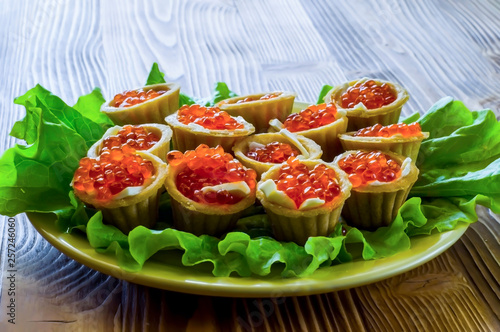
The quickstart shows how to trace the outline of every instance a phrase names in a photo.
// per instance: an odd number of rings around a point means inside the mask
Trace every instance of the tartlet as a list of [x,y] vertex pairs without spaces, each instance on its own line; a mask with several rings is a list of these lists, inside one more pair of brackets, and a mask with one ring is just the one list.
[[[348,179],[346,174],[335,165],[325,163],[320,160],[301,160],[290,158],[286,163],[274,166],[263,174],[258,184],[257,197],[265,208],[276,239],[282,241],[292,241],[302,245],[306,243],[308,238],[312,236],[329,236],[334,230],[339,219],[344,202],[350,195],[351,184]],[[298,170],[303,164],[310,175],[301,175],[292,180],[281,174],[291,169]],[[305,183],[309,186],[308,180],[315,184],[310,187],[319,190],[306,199],[303,193],[309,190],[301,188]],[[293,185],[290,181],[297,181],[301,186]],[[327,180],[319,179],[327,175]],[[290,185],[287,189],[280,187]],[[282,181],[289,181],[287,185]],[[289,197],[289,192],[294,198]],[[324,188],[320,186],[328,186]]]
[[167,157],[168,162],[167,175],[165,182],[165,186],[171,197],[174,224],[174,228],[198,235],[206,234],[214,236],[219,236],[233,229],[237,221],[245,209],[254,204],[256,189],[256,174],[253,170],[244,168],[231,154],[225,153],[222,147],[210,148],[206,145],[200,145],[197,149],[188,151],[184,154],[178,151],[171,151]]
[[259,179],[263,172],[265,172],[275,165],[286,161],[285,156],[275,162],[266,161],[266,162],[256,160],[247,155],[248,151],[252,148],[266,147],[268,144],[277,142],[282,144],[286,144],[295,153],[289,155],[294,156],[300,156],[301,159],[317,159],[321,158],[322,152],[321,147],[312,140],[302,136],[293,134],[285,130],[282,130],[278,133],[267,133],[252,135],[245,138],[237,142],[233,148],[236,159],[237,157],[243,165],[256,171]]
[[345,132],[348,124],[348,120],[344,111],[338,110],[334,104],[328,104],[312,105],[300,112],[289,115],[283,124],[277,120],[271,120],[270,122],[272,129],[286,129],[297,135],[301,135],[314,141],[320,146],[323,152],[322,159],[328,162],[332,161],[334,157],[341,152],[341,146],[338,139],[338,135]]
[[193,150],[201,144],[205,144],[211,147],[222,146],[225,151],[230,151],[237,140],[252,134],[255,130],[254,126],[246,121],[241,117],[231,117],[225,112],[216,107],[205,107],[198,105],[185,105],[179,109],[176,113],[170,115],[165,120],[173,129],[173,148],[182,152],[189,150]]
[[135,124],[158,123],[164,123],[165,117],[175,112],[179,107],[179,99],[180,85],[173,83],[165,83],[146,86],[137,89],[131,90],[132,92],[147,91],[151,90],[156,91],[164,91],[162,94],[152,99],[145,100],[131,106],[115,106],[115,98],[108,101],[101,106],[101,112],[105,113],[116,125]]
[[[419,172],[411,158],[402,156],[391,152],[360,150],[346,152],[336,157],[333,163],[346,172],[352,184],[351,196],[345,203],[342,214],[348,225],[367,230],[374,230],[380,227],[389,225],[395,218],[399,209],[406,199],[412,186],[416,182]],[[368,165],[363,162],[358,164],[344,161],[350,156],[361,160],[365,159],[373,164]]]
[[[378,124],[387,125],[398,122],[402,108],[409,98],[407,91],[401,85],[391,82],[366,78],[361,79],[348,82],[335,87],[327,93],[324,99],[326,103],[335,103],[338,109],[345,111],[348,119],[349,119],[347,131],[352,131]],[[345,92],[358,84],[364,84],[371,81],[378,86],[387,85],[394,96],[393,101],[388,104],[374,108],[367,108],[363,102],[359,102],[351,107],[343,106],[341,100]]]
[[235,117],[240,116],[253,125],[256,133],[266,132],[269,127],[269,121],[273,119],[284,121],[288,115],[292,112],[295,96],[293,92],[275,91],[276,92],[263,93],[236,97],[223,100],[216,104],[220,109]]
[[[108,151],[95,158],[83,158],[75,174],[72,184],[75,190],[75,195],[86,204],[101,211],[105,222],[113,225],[126,234],[134,228],[140,225],[150,228],[157,222],[159,196],[164,190],[164,182],[167,175],[167,165],[159,158],[147,152],[132,151],[124,151],[119,162],[123,164],[120,175],[114,170],[109,174],[107,170],[112,163]],[[142,184],[128,186],[117,180],[122,175],[126,177],[124,181],[129,183],[142,177]],[[127,166],[142,159],[137,173],[131,173],[127,170]],[[125,188],[114,194],[112,187],[118,185]],[[107,182],[100,188],[95,184],[101,181]],[[96,161],[102,166],[88,168],[90,164],[95,165]],[[95,175],[100,171],[101,175]]]
[[[417,158],[421,143],[425,139],[429,137],[429,132],[422,132],[419,125],[417,124],[412,124],[408,126],[403,124],[386,126],[382,126],[378,124],[371,127],[361,129],[357,132],[354,131],[339,135],[340,141],[344,150],[358,150],[360,149],[371,150],[390,151],[406,157],[410,157],[415,162]],[[391,128],[404,126],[402,127],[410,128],[418,125],[418,127],[412,132],[407,134],[397,133],[387,137],[379,136],[381,130],[389,131]],[[372,133],[365,133],[358,134],[364,130],[369,131]]]
[[[139,150],[150,153],[158,157],[163,161],[165,161],[166,155],[170,149],[170,141],[172,137],[172,131],[169,126],[160,124],[144,124],[140,125],[134,126],[129,125],[121,126],[115,126],[108,129],[100,140],[93,144],[88,151],[87,157],[94,158],[99,156],[104,147],[108,145],[122,146],[128,142],[126,135],[129,131],[140,131],[141,135],[143,132],[141,128],[148,134],[152,132],[154,139],[153,137],[152,146],[147,141],[147,136],[145,139],[143,136],[133,135],[131,146],[137,150]],[[118,142],[114,143],[108,142],[111,137]],[[138,142],[138,137],[143,140]],[[117,145],[119,141],[121,144]]]

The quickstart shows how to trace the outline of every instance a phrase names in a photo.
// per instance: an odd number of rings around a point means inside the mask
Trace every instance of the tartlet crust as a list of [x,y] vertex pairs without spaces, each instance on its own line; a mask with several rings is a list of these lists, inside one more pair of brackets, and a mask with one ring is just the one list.
[[429,137],[429,132],[422,132],[421,136],[404,137],[401,135],[397,135],[390,137],[375,137],[355,136],[353,135],[357,132],[353,131],[339,135],[339,139],[345,151],[352,150],[358,150],[362,149],[369,150],[376,150],[393,152],[400,155],[411,158],[415,162],[417,158],[421,143],[421,142]]
[[[399,84],[382,80],[367,78],[362,78],[358,80],[354,80],[332,88],[327,94],[323,100],[327,103],[335,103],[338,110],[344,110],[349,120],[347,131],[357,130],[371,126],[378,123],[385,125],[389,125],[398,122],[402,108],[409,98],[408,92]],[[372,80],[380,84],[386,83],[390,85],[397,96],[396,100],[389,104],[375,109],[368,109],[356,106],[353,108],[344,108],[339,104],[340,97],[348,88],[358,83],[362,83],[367,81]]]
[[146,90],[152,89],[156,91],[162,90],[166,90],[165,93],[157,97],[130,107],[117,107],[113,106],[113,99],[105,102],[101,108],[101,112],[105,113],[116,125],[135,124],[158,123],[163,124],[165,117],[175,112],[179,107],[179,101],[180,85],[175,83],[161,83],[142,87],[132,90],[137,90],[141,89]]
[[[237,142],[233,147],[233,151],[235,155],[244,166],[256,170],[259,179],[261,175],[272,167],[276,165],[275,163],[270,163],[260,162],[250,158],[245,155],[249,148],[249,144],[253,142],[265,145],[272,142],[286,143],[296,147],[293,141],[287,137],[279,133],[263,133],[249,136]],[[299,135],[295,135],[297,139],[309,153],[309,157],[302,160],[317,159],[321,158],[322,154],[321,148],[317,143],[310,139]]]
[[152,182],[146,185],[139,193],[104,202],[99,201],[93,197],[86,194],[80,194],[75,190],[75,195],[85,203],[92,206],[97,209],[102,211],[104,221],[115,226],[125,233],[140,225],[150,228],[156,223],[158,212],[159,195],[165,190],[163,186],[167,173],[167,165],[158,157],[146,152],[142,152],[138,151],[137,154],[143,158],[152,162],[155,170],[154,178]]
[[[348,225],[367,230],[373,230],[380,227],[389,225],[395,218],[401,206],[405,201],[413,185],[417,181],[419,171],[412,160],[409,165],[410,169],[407,175],[402,174],[399,178],[391,182],[375,184],[369,184],[364,186],[351,189],[351,197],[346,200],[342,214]],[[382,151],[386,155],[395,160],[401,165],[407,157],[396,154],[392,152]],[[368,150],[351,150],[344,153],[335,158],[333,163],[337,165],[339,160],[350,154],[357,153],[358,151],[369,152]]]
[[185,167],[174,167],[167,165],[167,175],[163,184],[172,198],[172,205],[174,216],[174,224],[175,228],[192,233],[196,235],[208,234],[209,235],[218,236],[232,229],[243,212],[247,208],[254,204],[256,195],[256,189],[252,190],[250,194],[245,197],[239,202],[235,204],[203,204],[192,200],[183,195],[177,188],[176,181],[176,177]]
[[[234,117],[240,116],[254,125],[256,133],[266,132],[269,127],[269,121],[273,119],[284,121],[288,115],[292,112],[295,97],[296,97],[295,93],[284,91],[276,91],[272,92],[262,93],[235,97],[224,100],[216,104],[217,107]],[[281,94],[277,97],[265,100],[256,100],[238,104],[235,103],[238,101],[249,97],[256,99],[268,94],[277,94]]]
[[[347,174],[335,165],[326,163],[320,160],[305,160],[301,162],[311,168],[318,164],[323,164],[329,168],[334,169],[341,191],[339,195],[334,200],[323,206],[305,210],[291,209],[269,201],[262,190],[257,189],[257,197],[264,207],[268,216],[274,232],[275,238],[281,241],[292,241],[302,245],[312,236],[328,236],[334,231],[344,205],[345,201],[349,198],[352,185],[348,179]],[[263,182],[269,179],[277,179],[281,165],[276,165],[263,174],[259,183]]]
[[244,128],[232,130],[215,130],[207,129],[199,125],[196,125],[191,123],[187,125],[180,122],[177,117],[177,112],[165,118],[166,123],[170,125],[173,131],[173,145],[174,149],[184,152],[188,150],[193,150],[201,144],[205,144],[211,147],[215,147],[219,145],[223,147],[224,151],[229,152],[237,140],[252,134],[255,130],[254,126],[240,117],[235,118],[238,122],[244,125]]
[[345,133],[348,126],[348,119],[346,116],[344,111],[337,111],[334,122],[323,126],[311,129],[295,132],[292,134],[301,135],[314,141],[320,146],[323,152],[321,159],[327,162],[331,162],[335,156],[337,156],[342,150],[338,135]]
[[[157,135],[160,139],[156,144],[149,149],[143,151],[154,155],[158,157],[163,161],[165,161],[166,155],[170,149],[170,141],[172,137],[172,131],[170,127],[166,125],[158,124],[154,123],[152,124],[141,124],[140,126],[145,128],[147,132],[152,132]],[[102,138],[91,146],[87,153],[87,157],[91,158],[95,158],[100,155],[102,148],[103,142],[107,137],[115,135],[124,127],[122,126],[115,126],[108,129],[104,134]]]

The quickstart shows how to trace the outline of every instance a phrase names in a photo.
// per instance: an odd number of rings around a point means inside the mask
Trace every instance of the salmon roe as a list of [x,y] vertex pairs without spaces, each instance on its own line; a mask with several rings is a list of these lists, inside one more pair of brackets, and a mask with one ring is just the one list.
[[332,201],[336,197],[340,195],[340,187],[337,181],[335,171],[323,164],[316,165],[313,169],[309,169],[306,165],[295,158],[290,158],[281,168],[278,175],[278,179],[274,180],[278,190],[282,191],[295,202],[296,208],[299,208],[304,201],[311,198],[318,198],[323,200],[327,203]]
[[177,115],[179,122],[184,124],[195,123],[207,129],[216,130],[226,130],[243,129],[245,126],[237,121],[226,112],[221,110],[217,107],[205,107],[198,105],[184,105],[179,110]]
[[360,102],[364,104],[367,109],[375,109],[391,103],[395,101],[397,97],[395,93],[392,90],[390,85],[386,83],[380,84],[372,80],[369,80],[362,83],[357,83],[353,86],[349,87],[340,97],[341,101],[340,105],[344,108],[353,108]]
[[244,154],[250,158],[260,162],[271,163],[282,163],[291,157],[299,156],[300,152],[289,144],[275,141],[267,144],[262,147],[258,147],[251,149]]
[[161,91],[156,91],[152,89],[145,91],[142,89],[137,90],[131,90],[120,93],[115,96],[113,100],[113,107],[130,107],[152,99],[157,97],[165,93],[167,91],[159,90]]
[[391,182],[397,179],[400,175],[401,167],[399,163],[392,159],[387,155],[379,151],[365,152],[360,151],[349,155],[338,162],[339,167],[349,175],[349,180],[354,188],[366,185],[377,180],[381,182]]
[[382,126],[381,124],[377,124],[371,127],[364,128],[357,131],[353,136],[362,137],[389,137],[400,134],[404,137],[422,136],[421,126],[416,122],[409,125],[403,123],[399,124],[394,124],[387,126]]
[[106,137],[103,141],[103,145],[102,150],[108,150],[114,147],[121,147],[127,145],[137,150],[145,150],[149,149],[157,143],[160,139],[155,133],[151,132],[148,133],[144,127],[140,126],[135,126],[127,125],[121,128],[116,135]]
[[246,97],[246,98],[236,101],[236,104],[239,104],[253,101],[262,100],[267,100],[275,98],[279,96],[281,94],[277,94],[269,93],[271,94],[266,94],[262,96],[259,98]]
[[98,158],[82,158],[79,163],[79,167],[75,172],[73,179],[73,186],[76,192],[83,195],[84,194],[94,197],[100,201],[109,201],[112,197],[128,187],[137,186],[142,186],[147,178],[151,178],[155,172],[152,162],[144,159],[140,156],[135,154],[135,149],[126,145],[122,147],[115,146],[108,150],[103,151]]
[[288,116],[283,125],[285,129],[287,129],[291,132],[297,132],[316,128],[327,125],[335,121],[337,119],[335,118],[337,111],[336,106],[332,103],[327,104],[323,103],[318,105],[312,105],[298,113],[293,113]]
[[256,184],[256,172],[252,169],[247,169],[236,159],[229,153],[225,153],[222,147],[210,148],[206,144],[201,144],[194,150],[187,151],[184,153],[177,151],[172,151],[167,154],[167,161],[171,167],[182,167],[176,178],[176,185],[178,190],[186,197],[196,202],[208,204],[235,204],[242,200],[244,197],[240,195],[235,195],[227,190],[209,191],[203,193],[202,188],[227,183],[245,181],[252,192],[255,188]]

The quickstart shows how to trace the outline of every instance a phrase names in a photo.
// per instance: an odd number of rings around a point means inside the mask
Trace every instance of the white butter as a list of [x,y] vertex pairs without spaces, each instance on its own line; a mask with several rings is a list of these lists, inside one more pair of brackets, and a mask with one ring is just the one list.
[[212,191],[216,192],[220,190],[224,190],[232,194],[236,194],[239,196],[244,196],[249,195],[251,191],[248,185],[245,181],[237,181],[239,182],[225,183],[213,186],[207,186],[202,188],[201,190],[204,194],[210,191]]
[[402,171],[401,176],[402,177],[406,176],[410,173],[411,169],[411,158],[407,157],[403,162],[401,166]]
[[262,191],[266,197],[268,201],[287,208],[292,209],[296,209],[295,203],[292,199],[283,192],[277,189],[276,184],[272,179],[268,179],[259,185],[258,189]]
[[121,191],[117,194],[112,197],[115,199],[122,199],[131,196],[137,195],[140,193],[154,181],[155,177],[156,176],[151,176],[153,177],[148,178],[142,186],[133,186],[127,187]]
[[297,135],[294,134],[289,131],[290,130],[285,129],[281,129],[279,133],[286,137],[293,142],[293,146],[294,144],[299,150],[304,158],[306,158],[306,159],[310,157],[309,153],[305,147],[301,144],[297,138]]
[[265,147],[265,145],[255,142],[250,142],[248,146],[248,147],[249,152],[251,150],[264,149]]
[[269,121],[270,128],[271,127],[277,131],[279,131],[283,128],[283,124],[277,119],[273,119]]
[[321,199],[317,198],[310,198],[308,199],[307,199],[300,205],[299,210],[302,210],[309,209],[321,206],[325,204],[325,201]]

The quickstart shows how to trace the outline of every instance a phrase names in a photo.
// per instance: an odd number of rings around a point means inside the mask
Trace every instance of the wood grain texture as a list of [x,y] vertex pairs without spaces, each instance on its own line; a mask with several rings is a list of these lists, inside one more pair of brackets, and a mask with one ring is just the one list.
[[[394,0],[292,1],[197,0],[193,1],[100,1],[70,2],[65,0],[3,2],[0,13],[0,91],[0,153],[16,143],[8,134],[13,124],[24,116],[24,109],[11,101],[39,82],[71,104],[98,85],[108,99],[116,92],[142,85],[153,61],[159,62],[168,80],[180,83],[185,94],[208,96],[215,81],[226,81],[231,89],[242,94],[278,89],[297,91],[298,100],[314,102],[322,84],[335,84],[362,76],[370,76],[400,82],[412,96],[403,113],[423,112],[442,96],[453,95],[472,109],[491,108],[500,117],[500,6],[497,1],[398,1]],[[0,223],[0,304],[0,330],[27,331],[275,331],[500,331],[500,217],[480,207],[479,219],[451,249],[430,262],[404,274],[370,285],[349,290],[305,297],[257,299],[235,299],[198,296],[158,290],[125,282],[99,273],[77,263],[56,250],[36,232],[24,215],[17,216],[18,323],[15,327],[5,323],[6,282],[6,217]]]

